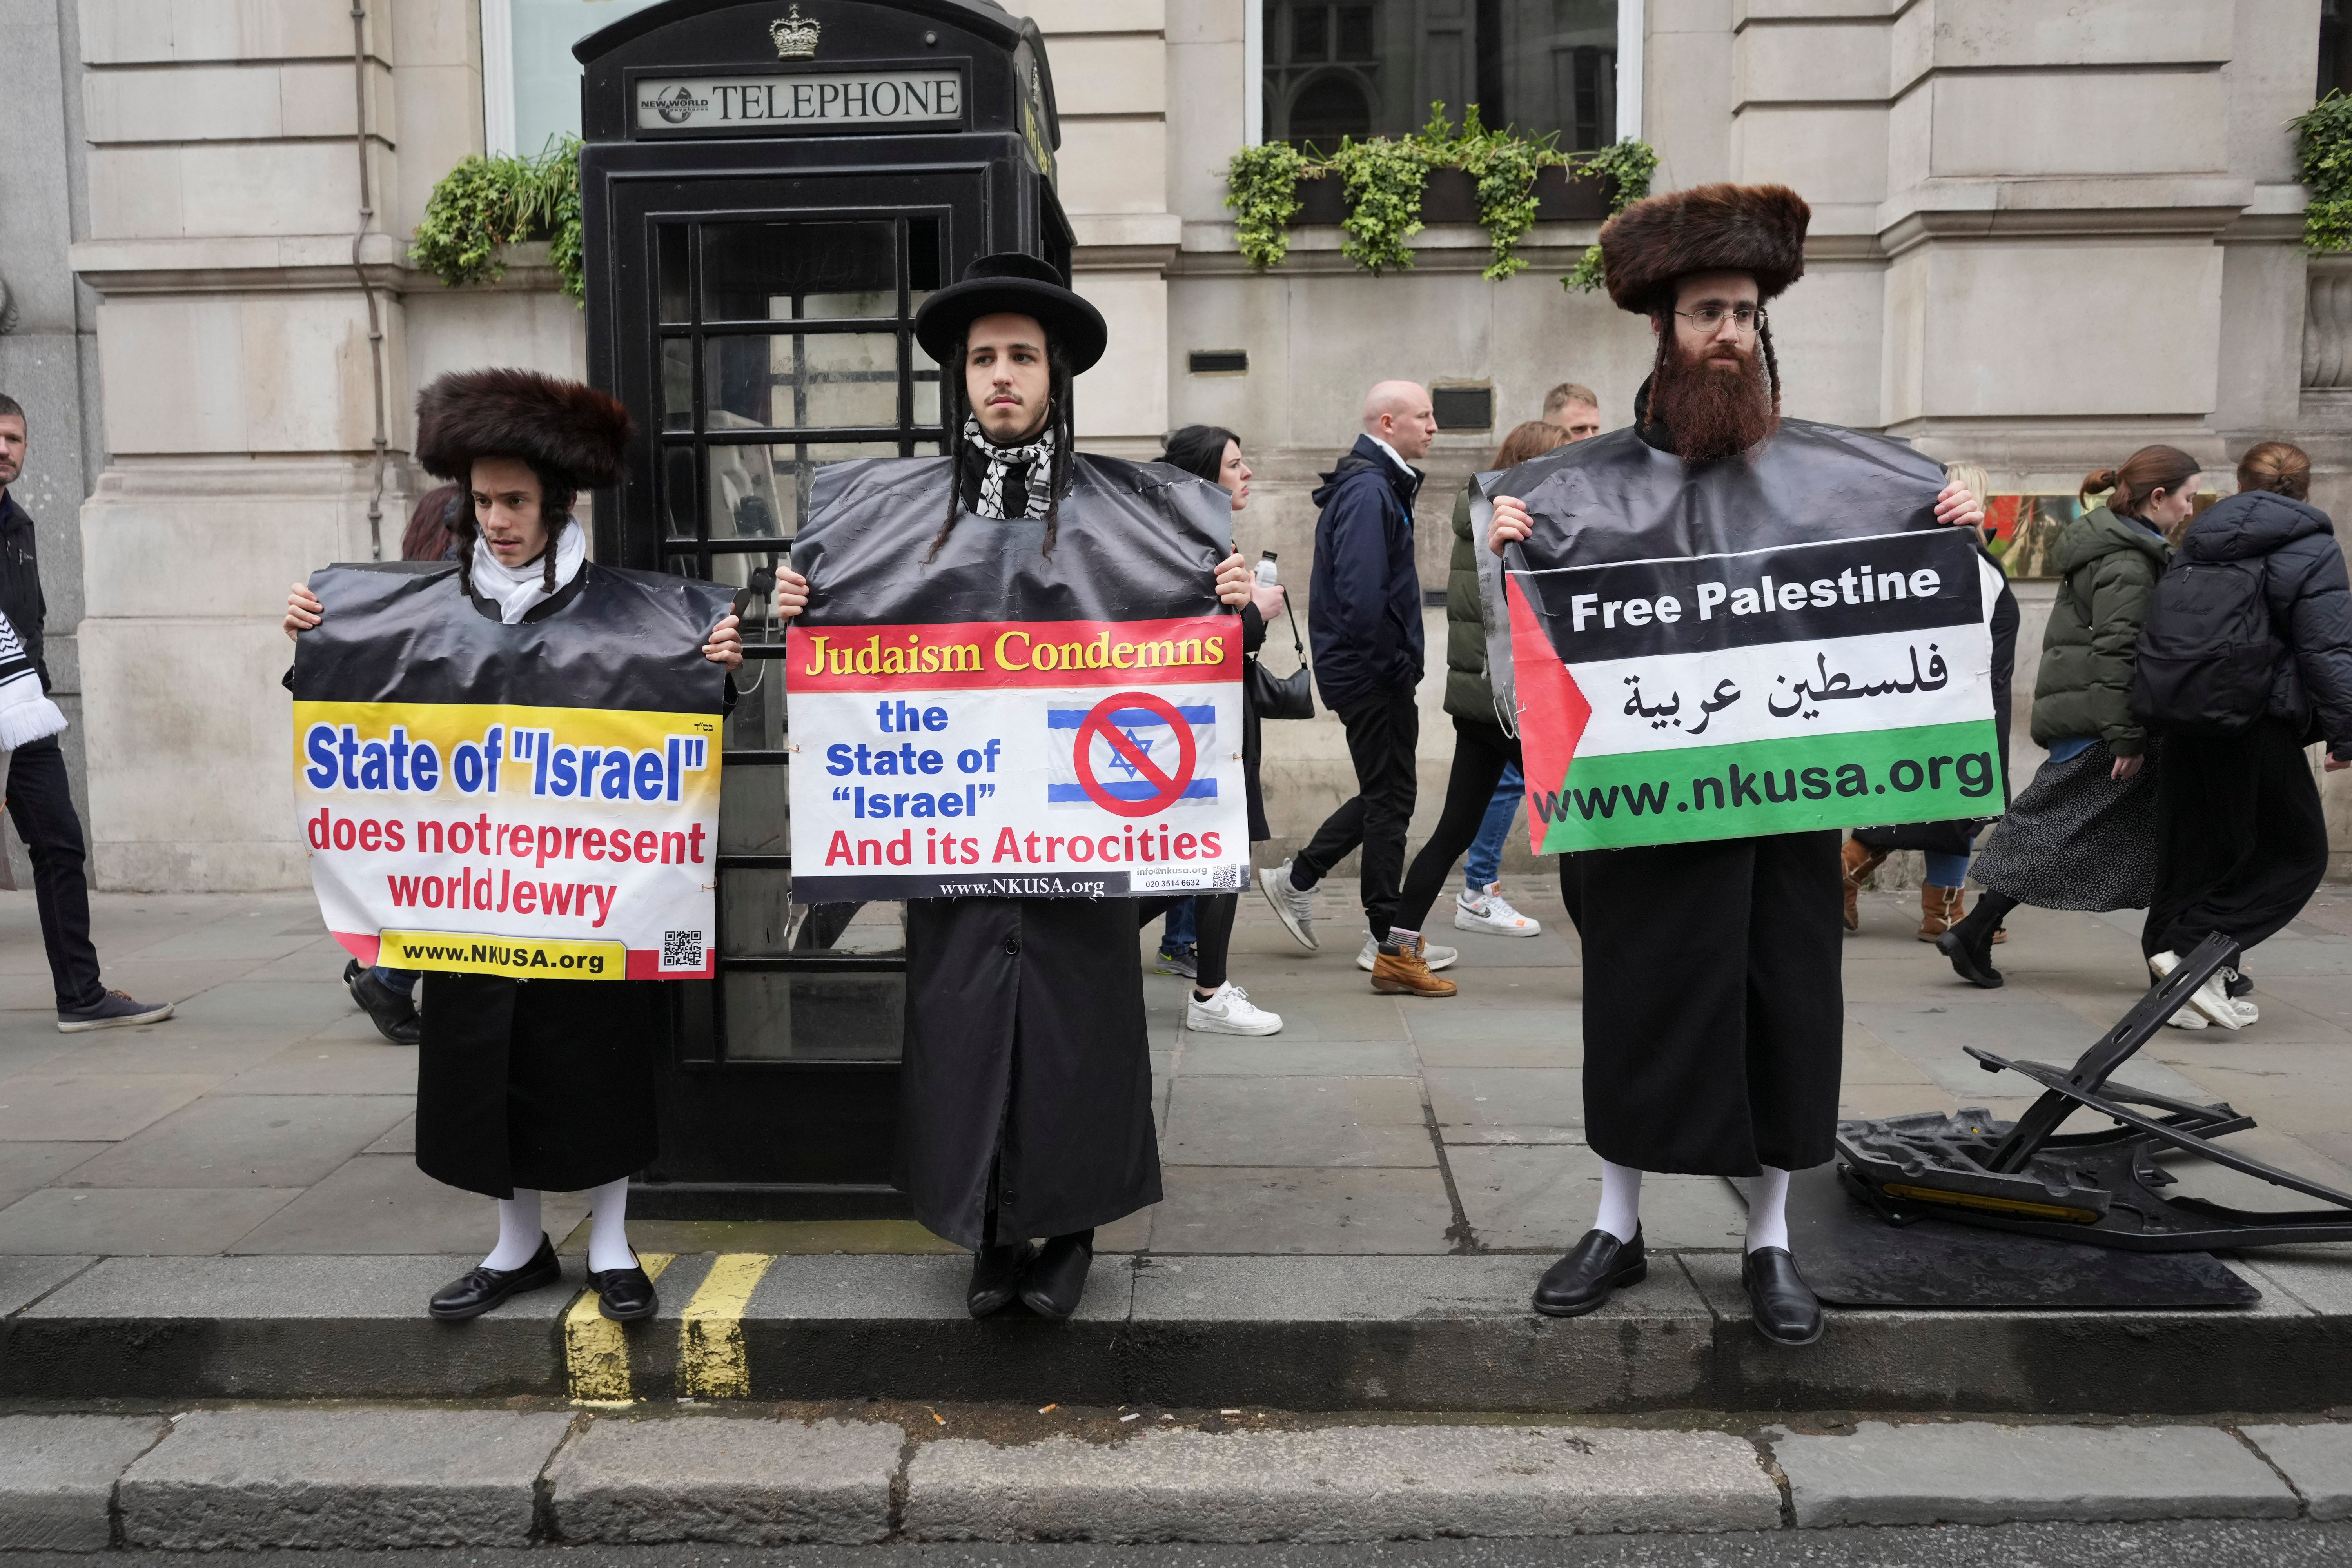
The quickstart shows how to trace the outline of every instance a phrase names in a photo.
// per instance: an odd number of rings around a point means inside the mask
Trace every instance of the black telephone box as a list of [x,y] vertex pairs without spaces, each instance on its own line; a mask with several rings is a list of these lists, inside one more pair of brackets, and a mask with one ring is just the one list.
[[[590,379],[630,407],[638,434],[629,479],[596,500],[594,531],[599,560],[745,585],[767,582],[805,515],[813,470],[831,460],[941,451],[939,372],[911,339],[914,308],[980,254],[1021,249],[1068,268],[1072,237],[1053,189],[1058,131],[1045,50],[1035,26],[985,0],[668,0],[584,38],[582,172]],[[671,1064],[662,1081],[662,1156],[644,1175],[639,1212],[694,1218],[895,1211],[889,1188],[904,996],[903,908],[893,905],[803,907],[791,898],[782,633],[764,615],[747,619],[742,694],[727,724],[718,879],[718,980],[673,984]]]

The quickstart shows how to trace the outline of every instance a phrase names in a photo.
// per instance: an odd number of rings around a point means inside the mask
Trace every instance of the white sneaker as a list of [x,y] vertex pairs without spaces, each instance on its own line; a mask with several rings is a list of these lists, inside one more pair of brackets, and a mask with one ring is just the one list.
[[1219,987],[1213,996],[1203,1001],[1195,991],[1189,995],[1185,1026],[1190,1031],[1265,1037],[1280,1031],[1284,1025],[1281,1016],[1251,1005],[1244,989],[1229,982]]
[[2166,1025],[2172,1027],[2192,1030],[2200,1030],[2209,1026],[2207,1020],[2191,1006],[2185,1005],[2166,1020]]
[[1456,929],[1511,937],[1534,937],[1542,933],[1540,921],[1517,912],[1498,891],[1499,884],[1491,884],[1482,891],[1466,890],[1457,896],[1453,923]]
[[[1459,950],[1429,942],[1424,940],[1423,949],[1426,967],[1433,972],[1451,966],[1459,959]],[[1379,947],[1377,942],[1367,931],[1363,946],[1357,958],[1357,966],[1368,973],[1375,970]]]
[[[2191,1008],[2207,1021],[2233,1031],[2258,1021],[2260,1009],[2252,1003],[2229,997],[2226,988],[2229,969],[2217,970],[2191,994],[2184,1012]],[[2151,956],[2147,963],[2159,983],[2176,972],[2181,961],[2178,952],[2168,950]]]
[[1296,889],[1291,880],[1292,861],[1286,860],[1279,868],[1261,873],[1257,880],[1270,906],[1287,931],[1305,948],[1319,951],[1319,942],[1314,933],[1314,890]]

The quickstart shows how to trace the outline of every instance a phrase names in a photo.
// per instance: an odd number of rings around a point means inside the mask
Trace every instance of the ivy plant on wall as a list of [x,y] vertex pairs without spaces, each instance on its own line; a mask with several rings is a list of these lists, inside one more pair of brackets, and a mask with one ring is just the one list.
[[[1433,103],[1431,120],[1420,132],[1402,138],[1343,139],[1337,153],[1315,158],[1282,143],[1243,149],[1228,163],[1226,206],[1236,214],[1236,240],[1244,258],[1259,269],[1279,265],[1289,252],[1288,225],[1300,207],[1299,182],[1309,179],[1339,178],[1349,204],[1341,253],[1372,273],[1413,266],[1411,237],[1422,230],[1421,200],[1431,169],[1460,168],[1475,182],[1479,222],[1490,237],[1491,253],[1484,276],[1498,282],[1526,268],[1517,248],[1537,218],[1535,182],[1541,168],[1557,166],[1612,180],[1612,214],[1646,194],[1657,156],[1646,143],[1630,140],[1589,154],[1561,153],[1550,134],[1538,139],[1483,126],[1474,104],[1457,132],[1440,103]],[[1562,282],[1588,289],[1599,282],[1597,247]]]
[[504,273],[503,247],[520,242],[546,240],[564,292],[577,301],[583,295],[583,241],[577,139],[562,138],[536,158],[467,156],[435,185],[411,249],[411,259],[451,288],[499,279]]
[[2312,192],[2305,213],[2305,243],[2309,251],[2323,253],[2352,250],[2352,99],[2333,90],[2304,114],[2289,123],[2296,135],[2296,152],[2303,180]]

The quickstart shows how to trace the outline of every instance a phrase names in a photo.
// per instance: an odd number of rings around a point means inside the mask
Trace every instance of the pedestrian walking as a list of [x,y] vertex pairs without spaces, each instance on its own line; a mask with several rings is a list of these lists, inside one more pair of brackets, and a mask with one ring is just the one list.
[[[989,1317],[1018,1300],[1034,1314],[1062,1321],[1080,1305],[1097,1228],[1161,1198],[1135,900],[948,898],[908,901],[897,1180],[919,1224],[974,1253],[966,1305],[972,1317]],[[1108,348],[1105,321],[1047,261],[1005,252],[975,259],[958,282],[930,294],[915,317],[916,341],[940,364],[949,455],[864,467],[861,477],[822,490],[804,533],[840,507],[873,504],[866,483],[944,499],[947,515],[929,537],[906,542],[926,571],[959,574],[974,621],[999,616],[1013,574],[1117,563],[1138,505],[1153,508],[1170,538],[1205,504],[1194,480],[1170,481],[1164,469],[1073,452],[1072,384]],[[1214,563],[1213,584],[1219,601],[1235,610],[1251,599],[1248,567],[1236,553]],[[789,567],[778,569],[778,616],[791,619],[805,606],[812,583]],[[826,580],[820,565],[815,592],[852,592]],[[1056,537],[1076,547],[1055,556]]]
[[[654,1094],[667,1007],[658,981],[517,980],[496,974],[433,972],[423,979],[415,1160],[429,1177],[497,1200],[499,1240],[482,1263],[436,1292],[427,1308],[435,1319],[467,1320],[561,1278],[557,1256],[541,1226],[543,1191],[587,1191],[592,1200],[587,1279],[604,1318],[628,1322],[657,1310],[656,1289],[625,1236],[628,1179],[658,1153]],[[579,492],[618,483],[625,472],[631,420],[620,403],[589,387],[520,369],[446,374],[418,396],[415,458],[429,473],[467,485],[473,503],[457,515],[455,615],[485,616],[509,626],[549,620],[593,597],[625,592],[634,574],[588,563],[584,532],[571,510]],[[738,621],[728,614],[712,627],[699,653],[732,671],[742,662]],[[325,611],[305,584],[295,584],[283,625],[290,638],[320,625]],[[613,659],[677,660],[694,648],[614,646]]]
[[[381,1036],[395,1045],[417,1045],[421,1031],[414,999],[418,972],[377,965],[363,967],[354,959],[346,963],[342,977],[355,1003],[367,1014]],[[462,486],[450,482],[430,489],[415,503],[403,540],[401,559],[409,562],[436,562],[455,557],[457,533],[470,499]]]
[[[1821,1337],[1825,1321],[1790,1250],[1785,1203],[1791,1172],[1833,1157],[1843,1031],[1836,830],[1824,830],[1581,852],[1579,860],[1584,962],[1583,1089],[1588,1143],[1603,1163],[1596,1225],[1538,1283],[1534,1308],[1554,1317],[1589,1313],[1647,1274],[1638,1204],[1643,1171],[1751,1177],[1742,1275],[1756,1328],[1775,1343],[1801,1346]],[[1934,471],[1906,447],[1859,432],[1784,421],[1766,305],[1801,276],[1809,207],[1787,187],[1714,184],[1641,200],[1601,228],[1604,282],[1619,308],[1648,317],[1659,342],[1652,376],[1636,395],[1634,427],[1550,453],[1515,476],[1550,528],[1591,533],[1596,556],[1713,555],[1757,546],[1758,494],[1820,493],[1769,509],[1772,528],[1800,542],[1885,525],[1837,504],[1836,478],[1813,471],[1859,447],[1912,493]],[[1487,542],[1496,552],[1536,533],[1528,500],[1497,496]],[[1936,521],[1976,526],[1982,510],[1966,489],[1947,482],[1933,503]],[[1667,519],[1643,531],[1633,517]]]
[[2157,786],[2155,886],[2143,931],[2143,949],[2159,983],[2209,934],[2224,933],[2235,948],[2227,966],[2193,993],[2188,1006],[2207,1022],[2235,1030],[2259,1020],[2257,1005],[2231,992],[2244,952],[2279,931],[2300,911],[2327,870],[2330,840],[2305,745],[2325,741],[2329,772],[2352,766],[2352,587],[2330,518],[2308,502],[2310,459],[2298,447],[2271,440],[2251,447],[2238,465],[2238,493],[2211,506],[2188,528],[2172,568],[2158,587],[2141,639],[2134,703],[2162,732],[2164,752]]
[[[1189,908],[1192,944],[1190,976],[1185,1026],[1191,1031],[1257,1037],[1280,1032],[1281,1016],[1253,1005],[1245,989],[1229,981],[1229,948],[1241,895],[1237,893],[1201,895],[1179,902],[1177,909]],[[1223,487],[1230,493],[1232,512],[1237,516],[1248,506],[1252,474],[1234,433],[1219,426],[1195,425],[1181,428],[1170,435],[1160,460]],[[1247,679],[1243,681],[1242,750],[1250,842],[1255,844],[1270,838],[1260,777],[1261,724]],[[1250,601],[1240,607],[1244,657],[1255,659],[1265,643],[1268,617],[1283,611],[1286,597],[1280,585],[1252,579]],[[1175,929],[1177,908],[1168,914],[1171,931]]]
[[53,685],[44,655],[46,608],[37,554],[35,523],[10,490],[22,473],[29,443],[27,415],[17,400],[0,393],[0,615],[7,628],[0,636],[0,748],[6,748],[5,805],[32,863],[37,907],[54,991],[57,1027],[66,1033],[158,1023],[173,1016],[173,1005],[143,1003],[102,984],[100,964],[90,934],[84,833],[70,795],[59,734],[68,721],[47,695]]
[[1599,397],[1591,388],[1577,383],[1564,382],[1554,386],[1546,394],[1540,416],[1544,422],[1557,426],[1570,442],[1589,439],[1601,434],[1602,426]]
[[[1384,952],[1371,980],[1374,991],[1437,997],[1455,995],[1457,984],[1432,973],[1411,956],[1420,949],[1423,923],[1455,862],[1498,815],[1507,833],[1512,815],[1499,811],[1498,779],[1517,773],[1522,761],[1519,741],[1501,726],[1486,668],[1486,629],[1477,575],[1469,510],[1477,482],[1474,477],[1457,496],[1454,512],[1455,543],[1449,569],[1447,666],[1444,707],[1454,724],[1455,740],[1445,799],[1436,826],[1408,869],[1391,931],[1395,958]],[[1455,927],[1530,937],[1541,927],[1511,909],[1493,885],[1493,873],[1481,884],[1474,872],[1472,884],[1455,900]],[[1508,433],[1496,455],[1491,468],[1507,471],[1566,443],[1570,437],[1559,426],[1539,419],[1521,424]]]
[[[1963,889],[1975,840],[1986,818],[1856,828],[1843,847],[1843,916],[1847,931],[1860,930],[1858,891],[1894,849],[1921,850],[1925,864],[1917,941],[1931,943],[1966,914]],[[1992,644],[1991,690],[2004,802],[2008,797],[2009,760],[2015,647],[2021,617],[2017,601],[2004,572],[1990,625]],[[1990,475],[1975,465],[1946,464],[1947,478],[1979,496],[1990,494]],[[1998,574],[2000,563],[1979,545],[1979,555]],[[1997,927],[1990,940],[1996,944],[2006,941],[2006,932]]]
[[[2129,703],[2137,647],[2150,596],[2173,553],[2165,533],[2192,515],[2198,461],[2170,446],[2153,445],[2137,450],[2121,468],[2087,475],[2080,496],[2087,510],[2062,531],[2053,555],[2061,577],[2042,641],[2030,732],[2050,754],[2027,789],[2012,800],[1971,868],[1983,891],[1976,907],[1935,941],[1959,976],[1982,988],[1998,988],[2003,981],[1990,954],[1994,934],[2016,906],[2100,911],[2147,908],[2155,888],[2158,747]],[[2202,1026],[2202,1018],[2185,1007],[2183,1027]]]
[[1418,686],[1423,668],[1422,594],[1414,561],[1412,505],[1424,475],[1411,464],[1425,455],[1438,429],[1428,392],[1417,384],[1390,380],[1368,392],[1361,413],[1362,433],[1312,494],[1319,510],[1310,582],[1310,627],[1315,684],[1344,726],[1358,792],[1335,811],[1292,859],[1261,877],[1261,885],[1278,919],[1301,946],[1316,949],[1313,889],[1339,860],[1360,846],[1360,896],[1369,931],[1358,965],[1402,984],[1418,984],[1454,956],[1413,942],[1409,950],[1389,942],[1391,922],[1399,902],[1408,829],[1417,790]]

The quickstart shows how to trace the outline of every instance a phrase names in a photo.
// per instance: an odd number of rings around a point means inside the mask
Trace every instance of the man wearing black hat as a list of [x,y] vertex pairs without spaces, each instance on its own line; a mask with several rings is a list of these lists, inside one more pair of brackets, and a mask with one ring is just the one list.
[[[1790,1172],[1832,1159],[1842,1070],[1840,833],[1828,830],[1582,852],[1584,1108],[1589,1145],[1602,1160],[1602,1194],[1596,1226],[1541,1279],[1533,1304],[1550,1316],[1587,1313],[1647,1272],[1637,1205],[1644,1170],[1751,1178],[1744,1277],[1757,1328],[1778,1344],[1808,1345],[1824,1331],[1821,1306],[1790,1257],[1785,1210]],[[1801,276],[1809,207],[1787,187],[1725,184],[1648,198],[1612,218],[1601,233],[1606,284],[1620,308],[1649,317],[1658,342],[1654,369],[1635,397],[1633,427],[1560,449],[1509,475],[1513,495],[1496,498],[1489,539],[1495,552],[1541,532],[1550,560],[1573,552],[1579,563],[1730,553],[1781,543],[1885,533],[1911,522],[1980,523],[1978,501],[1906,443],[1780,417],[1780,384],[1765,306]]]
[[[1129,900],[960,898],[909,900],[907,920],[907,989],[897,1176],[921,1224],[976,1253],[967,1304],[974,1317],[999,1312],[1017,1297],[1031,1312],[1058,1321],[1076,1310],[1089,1268],[1095,1229],[1160,1199],[1136,905]],[[1243,557],[1230,552],[1230,500],[1219,488],[1167,468],[1074,454],[1071,383],[1105,352],[1105,321],[1045,261],[1013,252],[982,258],[924,303],[914,323],[919,343],[940,363],[948,458],[835,465],[822,471],[793,570],[779,571],[778,615],[797,616],[814,594],[856,605],[864,584],[905,584],[909,551],[961,621],[1004,620],[1013,604],[1056,605],[1034,618],[1124,619],[1197,612],[1198,593],[1157,607],[1128,591],[1119,568],[1148,560],[1163,581],[1173,551],[1202,574],[1229,609],[1249,601],[1251,579]],[[940,521],[909,538],[896,520],[908,510]],[[870,527],[854,509],[879,506]]]

